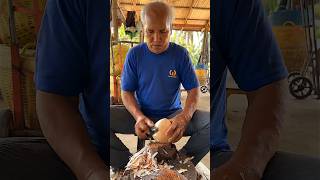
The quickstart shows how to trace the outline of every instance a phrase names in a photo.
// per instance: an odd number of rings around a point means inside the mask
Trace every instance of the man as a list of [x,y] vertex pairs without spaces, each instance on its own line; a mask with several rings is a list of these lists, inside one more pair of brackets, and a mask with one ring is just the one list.
[[[30,143],[20,142],[18,148],[7,146],[6,158],[1,156],[1,179],[54,179],[105,180],[109,178],[107,166],[107,143],[108,83],[107,59],[108,55],[107,42],[108,18],[108,3],[104,0],[91,1],[87,0],[48,0],[44,14],[37,45],[35,79],[37,91],[37,111],[42,131],[51,147],[51,149],[44,140],[34,140]],[[4,161],[9,163],[3,166]]]
[[[174,143],[180,140],[183,135],[191,135],[191,137],[182,150],[190,156],[194,156],[193,163],[196,164],[206,155],[209,150],[209,112],[196,111],[199,93],[199,85],[190,59],[186,49],[169,41],[172,28],[173,15],[172,8],[165,3],[161,2],[153,2],[148,4],[143,8],[141,17],[144,27],[146,42],[133,48],[128,52],[124,66],[121,83],[122,93],[122,99],[126,109],[122,108],[111,107],[111,126],[110,139],[111,157],[110,155],[111,166],[115,169],[121,169],[125,166],[129,159],[130,153],[128,149],[115,135],[115,133],[135,133],[141,139],[146,139],[149,129],[153,126],[155,122],[162,118],[168,118],[172,123],[167,133],[170,137],[169,142]],[[180,84],[182,84],[187,91],[187,97],[185,105],[183,109],[181,108],[180,95]]]
[[[226,1],[216,0],[214,3],[214,39],[213,52],[214,56],[213,69],[213,73],[211,81],[212,88],[211,121],[211,157],[214,169],[213,176],[213,180],[220,180],[224,179],[233,180],[282,180],[286,179],[295,180],[311,180],[319,178],[319,173],[315,173],[319,167],[319,162],[311,158],[284,153],[275,153],[278,147],[281,127],[283,123],[284,108],[285,104],[286,84],[287,71],[283,64],[279,49],[273,36],[271,29],[260,0],[246,0],[240,1],[234,0]],[[227,131],[225,122],[226,106],[226,80],[227,68],[229,69],[239,87],[247,93],[248,105],[240,142],[234,153],[231,152],[227,142]]]

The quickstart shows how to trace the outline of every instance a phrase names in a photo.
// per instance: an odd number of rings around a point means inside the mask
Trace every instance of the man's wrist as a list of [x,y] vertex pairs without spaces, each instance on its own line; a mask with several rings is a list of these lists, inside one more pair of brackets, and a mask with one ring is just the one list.
[[135,115],[134,117],[137,123],[138,122],[142,120],[145,119],[145,116],[142,114],[138,114],[140,115]]
[[229,163],[233,165],[230,165],[239,171],[239,174],[244,180],[249,177],[254,177],[261,180],[263,172],[260,171],[259,168],[256,167],[248,164],[246,164],[243,162],[234,160],[230,160],[230,162]]
[[178,115],[181,116],[183,118],[185,123],[187,123],[191,120],[192,116],[193,115],[189,115],[191,114],[186,112],[187,111],[183,111]]

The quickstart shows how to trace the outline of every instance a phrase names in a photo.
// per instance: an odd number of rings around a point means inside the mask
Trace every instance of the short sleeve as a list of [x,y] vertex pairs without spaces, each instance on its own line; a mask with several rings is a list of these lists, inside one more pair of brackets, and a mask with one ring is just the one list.
[[[222,15],[218,17],[220,22],[228,25],[222,25],[224,29],[220,30],[221,35],[224,39],[220,42],[223,48],[223,52],[227,61],[227,65],[236,82],[240,88],[246,91],[252,91],[260,88],[275,81],[285,78],[287,75],[287,71],[283,63],[282,57],[274,36],[271,27],[268,17],[264,14],[264,9],[260,0],[232,0],[231,3],[224,3],[223,9],[221,11]],[[223,36],[222,33],[226,33]]]
[[121,79],[121,89],[125,91],[129,91],[131,92],[136,91],[136,89],[138,88],[138,84],[137,65],[137,60],[135,57],[133,48],[132,50],[131,48],[127,54],[123,69]]
[[183,49],[183,56],[182,61],[180,61],[179,67],[180,71],[179,75],[181,80],[181,84],[183,85],[184,89],[189,90],[199,87],[199,83],[195,73],[194,67],[193,67],[191,59],[187,50],[185,49]]
[[86,75],[87,59],[88,55],[87,50],[87,43],[85,27],[85,22],[83,22],[83,9],[76,0],[48,0],[45,12],[44,13],[37,43],[35,80],[37,89],[43,91],[68,96],[76,96],[83,91],[86,81]]

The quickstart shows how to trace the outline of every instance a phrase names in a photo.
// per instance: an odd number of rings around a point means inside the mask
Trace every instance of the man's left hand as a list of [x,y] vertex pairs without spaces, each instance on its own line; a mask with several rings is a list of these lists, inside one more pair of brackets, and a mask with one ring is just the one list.
[[186,117],[182,114],[179,114],[174,117],[170,119],[169,119],[172,123],[170,127],[167,131],[166,133],[167,135],[171,135],[171,138],[169,140],[170,143],[174,143],[180,140],[183,136],[185,130],[188,124],[188,121]]
[[246,169],[242,168],[239,168],[241,167],[235,164],[237,163],[232,163],[230,161],[218,168],[214,171],[212,179],[215,180],[260,180],[259,174],[252,170],[250,171]]

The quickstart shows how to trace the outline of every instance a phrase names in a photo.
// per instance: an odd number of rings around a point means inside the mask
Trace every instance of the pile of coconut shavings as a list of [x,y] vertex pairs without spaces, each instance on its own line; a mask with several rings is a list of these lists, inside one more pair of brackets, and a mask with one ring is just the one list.
[[148,175],[156,174],[165,168],[166,169],[170,169],[174,167],[164,163],[158,163],[156,158],[155,158],[158,153],[159,152],[156,152],[152,154],[150,150],[149,150],[147,146],[146,146],[143,148],[138,152],[133,155],[130,159],[126,167],[125,171],[129,171],[129,172],[133,173],[135,179],[137,177],[141,178]]

